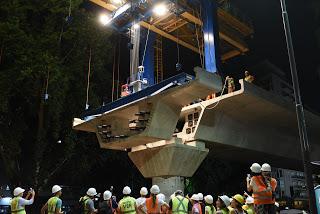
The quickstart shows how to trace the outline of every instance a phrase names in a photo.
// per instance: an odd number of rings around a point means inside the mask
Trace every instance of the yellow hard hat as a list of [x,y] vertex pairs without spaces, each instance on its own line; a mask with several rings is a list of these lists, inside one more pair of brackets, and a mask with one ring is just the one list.
[[243,196],[239,194],[237,194],[232,197],[232,198],[241,204],[245,204],[243,203],[245,202]]
[[249,206],[247,205],[243,205],[242,208],[243,210],[247,211],[249,208]]

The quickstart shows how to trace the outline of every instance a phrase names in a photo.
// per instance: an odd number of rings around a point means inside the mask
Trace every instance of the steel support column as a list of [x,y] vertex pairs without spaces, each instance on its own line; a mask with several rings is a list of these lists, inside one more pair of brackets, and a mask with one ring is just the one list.
[[216,47],[218,43],[218,39],[216,32],[218,32],[216,18],[217,20],[217,6],[215,1],[209,0],[201,0],[202,12],[203,31],[204,41],[205,66],[206,70],[213,73],[218,71],[217,70],[217,58]]
[[[156,35],[154,32],[150,31],[149,32],[149,37],[148,34],[148,30],[146,30],[144,34],[145,36],[142,43],[141,44],[141,51],[140,53],[142,54],[141,58],[143,61],[144,48],[146,48],[145,53],[143,65],[144,67],[144,71],[143,78],[146,78],[148,81],[148,85],[151,86],[155,84],[154,67],[154,45],[156,37]],[[147,41],[147,45],[146,42],[146,40]]]

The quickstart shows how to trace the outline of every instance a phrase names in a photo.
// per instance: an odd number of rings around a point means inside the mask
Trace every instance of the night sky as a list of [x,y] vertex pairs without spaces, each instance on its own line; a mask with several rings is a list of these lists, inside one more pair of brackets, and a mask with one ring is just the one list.
[[[232,0],[233,3],[252,20],[254,27],[254,35],[247,39],[250,51],[244,55],[232,59],[223,64],[221,72],[225,75],[231,74],[236,77],[240,77],[245,69],[249,69],[263,60],[267,60],[277,66],[285,73],[288,80],[291,81],[290,71],[282,20],[280,2],[279,0],[261,0],[257,1],[249,0]],[[313,92],[317,91],[316,86],[320,79],[320,72],[318,72],[320,64],[319,46],[316,37],[316,29],[320,27],[320,21],[316,19],[316,11],[320,11],[320,4],[316,7],[309,1],[297,1],[287,0],[287,4],[294,47],[301,90],[302,97],[305,107],[320,112],[320,100]],[[175,70],[175,65],[177,61],[176,44],[165,39],[164,47],[164,75],[166,78],[177,72]],[[183,66],[183,71],[188,73],[192,70],[194,66],[200,66],[199,56],[186,48],[180,47],[181,62]]]

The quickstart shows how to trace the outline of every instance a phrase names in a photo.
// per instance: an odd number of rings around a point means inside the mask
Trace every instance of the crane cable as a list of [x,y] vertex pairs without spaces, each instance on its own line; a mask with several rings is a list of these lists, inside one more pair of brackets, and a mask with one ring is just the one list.
[[119,42],[118,43],[119,47],[118,52],[117,69],[117,100],[119,97],[119,86],[120,70],[120,61],[121,45],[121,38],[119,38]]
[[144,48],[143,56],[142,61],[142,67],[144,65],[144,61],[146,52],[146,50],[148,43],[149,36],[151,24],[150,24],[148,28],[146,40]]
[[114,55],[113,64],[112,79],[112,103],[114,100],[115,84],[115,68],[116,64],[115,66],[116,62],[116,46],[114,49]]
[[49,80],[50,74],[50,70],[48,67],[47,73],[46,84],[45,88],[45,92],[44,101],[48,100],[49,97],[48,92]]
[[86,96],[86,101],[85,110],[88,110],[89,106],[88,102],[89,100],[89,93],[90,81],[91,65],[91,57],[92,53],[91,50],[91,46],[90,48],[89,55],[88,66],[87,81]]

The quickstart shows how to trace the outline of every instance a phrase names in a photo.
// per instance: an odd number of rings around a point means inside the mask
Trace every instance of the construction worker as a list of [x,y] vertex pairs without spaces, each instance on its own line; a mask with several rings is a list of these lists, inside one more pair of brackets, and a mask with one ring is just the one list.
[[245,72],[245,76],[244,80],[250,83],[252,83],[254,80],[254,76],[253,76],[249,73],[250,72],[246,70]]
[[86,195],[80,198],[79,203],[81,204],[82,212],[82,213],[87,214],[91,214],[98,213],[98,211],[94,206],[94,202],[93,200],[94,198],[97,194],[97,192],[95,188],[89,188],[86,193]]
[[244,212],[242,208],[243,204],[244,206],[245,201],[242,195],[238,194],[237,194],[233,196],[231,202],[231,206],[233,209],[234,210],[230,211],[230,214],[244,214]]
[[[162,205],[160,211],[161,214],[168,214],[169,212],[169,207],[166,203],[166,205]],[[157,195],[157,198],[161,201],[165,201],[165,195],[161,193]]]
[[199,195],[197,194],[193,194],[191,198],[191,201],[193,205],[192,208],[192,214],[202,214],[201,209],[201,205],[199,203]]
[[58,185],[54,185],[52,188],[52,193],[53,195],[46,203],[41,209],[41,214],[45,214],[47,210],[47,213],[49,214],[63,214],[63,212],[61,210],[62,205],[62,201],[60,198],[62,194],[62,188]]
[[134,198],[130,196],[131,192],[131,191],[130,187],[126,186],[123,189],[123,193],[124,197],[120,200],[119,205],[119,212],[122,214],[136,214],[138,212],[138,208],[137,207],[135,198]]
[[[136,199],[136,201],[137,207],[138,207],[143,204],[145,205],[141,208],[143,211],[143,213],[146,213],[147,211],[145,204],[146,198],[148,194],[148,191],[146,187],[142,187],[140,190],[140,197]],[[141,213],[138,209],[138,213],[141,214],[142,212]]]
[[[31,188],[26,197],[26,199],[21,197],[24,195],[22,194],[26,191],[25,190],[19,187],[18,187],[14,189],[13,193],[14,197],[11,201],[10,203],[11,209],[11,213],[18,214],[26,214],[25,207],[27,205],[32,205],[34,201],[35,193],[36,192],[32,189]],[[31,194],[31,199],[27,199]]]
[[245,205],[242,206],[242,207],[245,212],[245,213],[250,214],[255,214],[254,209],[254,199],[252,197],[248,196],[246,199]]
[[111,214],[115,213],[115,212],[118,207],[117,203],[112,199],[112,193],[108,190],[103,193],[103,201],[99,203],[99,207],[98,212],[100,214]]
[[[147,210],[146,214],[160,214],[162,205],[163,206],[166,206],[168,209],[169,207],[164,201],[157,197],[157,196],[160,192],[160,189],[158,185],[153,185],[150,189],[150,197],[146,199],[145,204]],[[145,205],[143,204],[142,204],[137,208],[142,212],[143,212],[142,207]]]
[[213,205],[213,197],[210,195],[208,195],[204,197],[205,203],[205,214],[216,214],[216,210],[214,206]]
[[228,207],[230,204],[230,198],[228,196],[224,195],[220,196],[218,196],[218,198],[216,202],[217,211],[216,214],[228,214],[229,212]]
[[204,200],[203,194],[202,193],[198,193],[200,207],[201,209],[201,213],[204,213],[205,211],[205,204],[203,200]]
[[251,182],[247,186],[248,188],[249,186],[248,191],[252,190],[253,194],[252,195],[254,199],[254,204],[255,212],[261,214],[274,214],[275,212],[275,205],[274,207],[275,200],[274,193],[277,185],[277,181],[273,178],[271,178],[271,168],[269,164],[263,164],[261,167],[261,175],[252,177],[249,182]]
[[228,89],[228,93],[232,93],[235,89],[235,85],[234,80],[232,77],[228,76],[226,77]]
[[170,210],[172,214],[191,214],[192,209],[192,205],[190,201],[186,198],[183,196],[183,192],[181,190],[177,190],[171,197],[170,201],[169,202],[169,210]]
[[251,176],[250,174],[248,174],[246,179],[247,183],[247,191],[250,192],[254,189],[251,188],[253,188],[251,184],[251,182],[252,180],[261,179],[260,176],[261,178],[261,165],[257,163],[253,163],[250,168],[251,172]]

